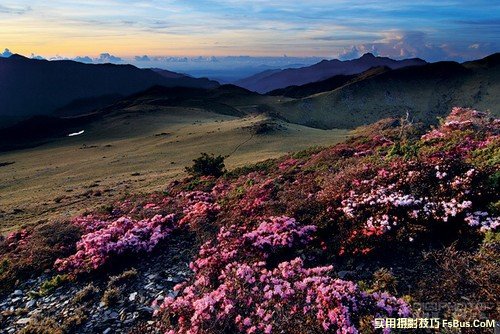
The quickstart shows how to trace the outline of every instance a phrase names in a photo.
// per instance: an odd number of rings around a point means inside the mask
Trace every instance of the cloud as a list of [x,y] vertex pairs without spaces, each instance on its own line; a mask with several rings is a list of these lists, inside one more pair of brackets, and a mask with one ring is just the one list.
[[467,58],[483,56],[489,52],[488,45],[482,45],[478,43],[463,46],[458,43],[439,43],[431,41],[430,37],[425,32],[417,31],[391,31],[384,33],[385,37],[378,41],[371,43],[367,43],[356,45],[346,48],[338,55],[339,59],[351,59],[359,57],[365,53],[370,52],[378,56],[383,56],[398,59],[419,57],[429,61],[448,60],[462,60]]
[[7,48],[6,47],[3,53],[0,53],[0,57],[10,57],[12,54],[12,52]]
[[24,14],[31,11],[33,9],[29,6],[23,7],[14,6],[10,6],[0,5],[0,13],[7,14],[23,15]]
[[30,58],[33,59],[41,60],[45,60],[45,58],[39,55],[37,55],[33,53],[32,52]]
[[98,63],[119,63],[123,62],[123,59],[119,57],[112,55],[108,53],[101,53],[98,58],[95,58],[94,61]]
[[144,56],[135,56],[135,60],[140,62],[144,62],[151,61],[151,59],[146,55],[142,55]]
[[[123,59],[117,56],[112,55],[109,53],[102,53],[97,57],[93,58],[89,56],[78,56],[74,58],[70,59],[72,60],[83,63],[91,64],[92,63],[100,64],[105,63],[124,63]],[[56,60],[58,59],[54,59],[52,60]]]
[[79,56],[73,59],[73,60],[78,62],[85,63],[93,63],[93,62],[92,58],[91,58],[87,56]]

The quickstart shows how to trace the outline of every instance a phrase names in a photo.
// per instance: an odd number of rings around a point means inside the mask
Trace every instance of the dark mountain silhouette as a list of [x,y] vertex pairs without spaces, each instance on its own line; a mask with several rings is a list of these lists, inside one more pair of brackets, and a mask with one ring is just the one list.
[[173,78],[181,78],[190,77],[187,75],[183,74],[166,70],[164,69],[155,68],[151,68],[151,70],[163,76],[163,77],[172,79]]
[[29,59],[18,55],[14,55],[8,58],[0,58],[0,116],[16,116],[49,115],[57,110],[71,113],[70,111],[72,104],[77,106],[78,112],[88,111],[107,103],[115,101],[117,97],[129,95],[146,89],[155,85],[170,87],[180,86],[185,87],[208,88],[218,87],[218,83],[205,79],[197,79],[167,71],[157,72],[147,69],[140,69],[131,65],[98,64],[100,65],[78,63],[73,61],[52,61]]
[[500,116],[500,93],[500,52],[483,59],[462,64],[454,62],[439,62],[416,67],[409,67],[388,71],[348,83],[330,91],[275,105],[275,111],[290,122],[321,128],[353,128],[360,125],[372,123],[383,118],[404,116],[408,112],[414,120],[428,124],[437,123],[437,117],[446,115],[454,106],[469,107],[491,112],[496,116]]
[[316,94],[323,92],[330,91],[351,83],[369,78],[376,75],[387,72],[391,69],[387,67],[375,67],[359,74],[351,75],[338,75],[328,79],[299,86],[291,86],[271,91],[266,95],[277,96],[283,96],[293,98],[301,98]]
[[368,53],[357,59],[342,61],[336,59],[332,60],[324,60],[311,66],[299,68],[281,70],[277,71],[266,71],[238,81],[235,84],[253,91],[264,93],[294,85],[302,85],[327,79],[337,75],[352,75],[361,73],[373,67],[387,67],[392,69],[396,69],[404,67],[426,65],[425,61],[419,58],[400,60],[395,60],[385,57],[375,57],[372,53]]

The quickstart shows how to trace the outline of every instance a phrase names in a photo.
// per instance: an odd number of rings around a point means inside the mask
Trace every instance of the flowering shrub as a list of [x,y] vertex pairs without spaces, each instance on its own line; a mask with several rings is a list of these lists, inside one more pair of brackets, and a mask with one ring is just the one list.
[[176,299],[167,298],[161,306],[163,311],[174,316],[171,320],[172,328],[166,333],[219,333],[229,330],[234,333],[273,333],[286,327],[289,333],[322,332],[357,333],[360,320],[364,317],[373,317],[396,316],[405,317],[410,315],[410,308],[401,300],[393,297],[386,293],[364,293],[355,283],[331,278],[328,274],[333,267],[318,267],[305,269],[300,257],[280,264],[272,270],[266,268],[266,262],[242,263],[233,261],[223,269],[219,278],[220,284],[211,290],[202,293],[199,286],[195,285],[184,288],[182,296]]
[[174,215],[169,215],[165,217],[157,215],[150,219],[136,221],[126,217],[122,217],[113,221],[105,222],[88,218],[82,218],[75,221],[79,224],[85,223],[86,232],[76,246],[77,252],[67,258],[59,259],[54,264],[59,271],[67,270],[77,273],[83,272],[99,268],[108,261],[111,256],[118,255],[129,252],[151,251],[156,245],[160,241],[166,237],[172,231],[174,219]]
[[214,219],[216,215],[220,210],[220,206],[216,203],[214,203],[214,198],[212,194],[200,191],[192,191],[194,192],[182,193],[178,196],[188,201],[183,210],[184,216],[179,222],[179,226],[188,225],[193,229],[202,227]]
[[273,217],[261,222],[254,230],[248,231],[246,226],[222,228],[215,243],[209,242],[202,247],[197,259],[190,265],[195,274],[191,284],[183,283],[174,288],[182,294],[176,298],[167,298],[160,306],[160,312],[170,325],[170,330],[166,333],[220,333],[226,330],[244,333],[270,333],[279,328],[293,328],[292,333],[304,333],[307,328],[322,331],[338,330],[344,333],[355,333],[361,318],[371,315],[388,316],[408,316],[410,311],[407,305],[401,300],[384,293],[369,294],[360,290],[356,284],[330,277],[331,266],[323,267],[305,268],[301,258],[281,262],[271,269],[264,260],[284,248],[292,249],[308,243],[311,239],[311,234],[317,229],[313,226],[301,226],[294,219],[287,217]]
[[23,246],[27,244],[28,238],[30,233],[25,229],[22,230],[9,233],[5,240],[5,242],[9,248],[14,249],[19,246]]

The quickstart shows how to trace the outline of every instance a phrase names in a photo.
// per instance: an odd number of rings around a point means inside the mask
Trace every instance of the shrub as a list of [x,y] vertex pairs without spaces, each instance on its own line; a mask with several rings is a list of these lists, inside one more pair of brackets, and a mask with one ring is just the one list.
[[211,155],[202,152],[201,156],[193,160],[193,165],[190,167],[186,167],[186,171],[192,176],[196,177],[203,176],[213,176],[218,177],[224,174],[225,170],[224,157]]
[[55,263],[56,268],[61,271],[69,271],[76,274],[86,272],[97,269],[106,263],[112,256],[121,255],[127,253],[135,253],[145,251],[152,251],[156,244],[169,235],[172,229],[172,224],[174,220],[174,215],[163,216],[156,215],[150,219],[136,220],[126,217],[121,217],[115,220],[107,221],[96,220],[91,217],[84,221],[85,227],[89,232],[82,236],[81,240],[77,244],[77,252],[68,258],[58,259]]
[[131,280],[137,277],[138,272],[134,267],[133,269],[127,270],[116,276],[112,276],[108,282],[108,288],[116,288],[121,286],[125,284]]
[[119,301],[122,291],[118,288],[112,287],[114,288],[110,288],[106,289],[101,299],[101,303],[102,302],[107,306],[113,306]]
[[71,301],[74,305],[78,305],[84,303],[86,303],[91,300],[96,296],[99,291],[99,289],[92,284],[89,284],[75,294]]
[[52,277],[52,278],[45,281],[41,284],[40,289],[38,293],[41,296],[45,296],[49,295],[54,292],[57,288],[61,286],[65,283],[68,282],[68,276],[66,275],[57,275]]
[[75,244],[81,235],[81,231],[79,227],[69,223],[51,222],[12,233],[2,242],[0,242],[0,294],[5,293],[15,285],[16,281],[25,279],[33,276],[53,267],[54,262],[57,258],[66,256],[70,254],[74,251]]
[[363,317],[376,314],[382,316],[409,316],[410,310],[404,302],[387,294],[378,292],[371,294],[363,291],[354,283],[329,277],[332,266],[305,268],[303,260],[295,258],[290,261],[278,261],[285,254],[292,255],[293,251],[310,242],[312,233],[317,229],[313,226],[303,226],[290,217],[272,217],[262,221],[255,229],[249,229],[245,226],[222,228],[215,242],[209,242],[202,247],[197,258],[190,266],[196,272],[192,283],[178,285],[174,289],[180,292],[179,298],[166,298],[159,313],[170,330],[166,333],[220,333],[228,331],[232,333],[272,333],[279,329],[286,328],[289,333],[324,332],[331,331],[354,332]]
[[19,331],[19,334],[64,334],[64,332],[60,325],[54,320],[50,318],[44,318],[38,320],[36,319],[29,322],[24,328]]

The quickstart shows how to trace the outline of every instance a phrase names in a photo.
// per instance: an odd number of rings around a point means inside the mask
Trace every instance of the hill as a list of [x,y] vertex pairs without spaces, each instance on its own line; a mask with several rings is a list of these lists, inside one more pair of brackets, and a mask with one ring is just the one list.
[[283,96],[293,98],[302,98],[323,92],[330,91],[351,83],[358,81],[386,72],[390,70],[388,67],[375,67],[359,74],[351,75],[337,75],[325,80],[320,81],[298,86],[291,86],[271,91],[267,93],[267,95],[276,96]]
[[[437,116],[444,116],[453,105],[460,105],[489,110],[495,115],[499,115],[500,95],[500,54],[497,53],[483,59],[462,64],[454,62],[441,62],[386,71],[360,80],[356,80],[330,91],[291,101],[280,103],[274,106],[276,113],[291,122],[322,128],[352,128],[365,124],[369,124],[386,117],[400,117],[409,114],[412,119],[429,124],[437,123]],[[301,88],[293,88],[300,92]],[[315,86],[321,88],[321,84]]]
[[51,61],[30,59],[17,55],[13,55],[8,58],[0,58],[0,75],[2,79],[0,83],[0,117],[6,117],[10,116],[23,117],[35,115],[47,115],[59,110],[59,112],[71,111],[71,104],[76,104],[80,112],[88,111],[116,101],[117,97],[121,97],[141,91],[155,85],[170,87],[180,86],[185,87],[208,88],[216,87],[218,83],[205,79],[197,79],[181,75],[174,76],[171,72],[169,77],[163,72],[159,73],[148,69],[140,69],[130,65],[98,64],[87,64],[71,61]]
[[286,69],[278,71],[266,71],[238,81],[235,84],[244,88],[261,93],[271,92],[270,91],[295,85],[301,85],[313,82],[324,80],[337,75],[352,75],[361,73],[373,67],[387,67],[394,69],[411,66],[418,66],[426,64],[425,60],[417,59],[394,60],[386,57],[375,57],[372,53],[368,53],[357,59],[342,61],[336,59],[332,60],[324,60],[311,66],[293,69]]
[[[101,122],[106,122],[110,115],[116,115],[132,108],[136,110],[158,110],[160,115],[163,110],[170,108],[182,109],[187,113],[197,110],[223,115],[242,117],[267,110],[264,106],[276,104],[281,98],[260,95],[237,86],[229,85],[225,85],[210,89],[189,87],[176,87],[154,86],[143,91],[124,97],[115,97],[113,101],[106,99],[109,104],[105,107],[78,115],[73,115],[75,110],[78,110],[79,103],[72,103],[71,113],[64,113],[61,108],[56,114],[35,116],[30,117],[15,124],[0,129],[0,152],[38,146],[58,138],[64,137],[68,134]],[[92,104],[88,101],[82,101],[83,106],[87,107]]]

